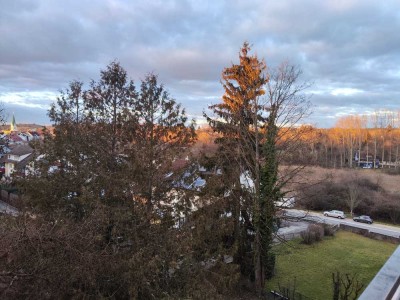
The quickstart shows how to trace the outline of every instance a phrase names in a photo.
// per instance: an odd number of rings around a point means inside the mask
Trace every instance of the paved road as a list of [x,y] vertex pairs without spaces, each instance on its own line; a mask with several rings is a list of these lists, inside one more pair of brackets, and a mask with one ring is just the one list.
[[18,214],[18,210],[12,206],[0,200],[0,213],[4,213],[9,214],[15,216],[19,215]]
[[286,215],[290,218],[302,218],[306,221],[327,223],[333,225],[340,224],[344,224],[349,225],[360,228],[367,229],[372,232],[379,233],[388,236],[396,237],[400,237],[400,227],[391,226],[387,225],[372,223],[374,224],[369,224],[359,223],[352,220],[352,218],[347,218],[342,220],[330,217],[326,217],[319,213],[307,211],[297,210],[291,209],[286,211]]

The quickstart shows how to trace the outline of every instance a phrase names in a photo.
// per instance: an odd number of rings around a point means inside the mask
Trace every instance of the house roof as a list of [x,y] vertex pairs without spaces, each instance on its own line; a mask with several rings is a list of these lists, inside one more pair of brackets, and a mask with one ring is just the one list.
[[10,159],[6,156],[2,156],[4,157],[0,158],[0,163],[13,163],[15,164],[19,162],[16,160]]
[[39,133],[36,131],[31,131],[33,130],[29,131],[29,134],[33,136],[39,136]]
[[181,169],[185,167],[189,164],[189,161],[184,159],[176,159],[172,164],[172,168],[173,170],[177,170]]
[[17,161],[16,168],[18,170],[19,170],[23,168],[31,161],[32,161],[33,157],[32,153],[31,155],[30,155],[22,160],[18,162]]
[[21,156],[24,155],[29,154],[33,152],[33,149],[28,145],[23,144],[21,145],[16,145],[12,147],[11,148],[11,152],[8,153],[8,154]]
[[15,165],[15,169],[20,170],[24,168],[29,162],[33,160],[33,157],[32,152],[31,154],[24,158],[23,160],[19,161],[13,160],[6,157],[4,157],[0,158],[0,163],[11,163]]
[[19,136],[15,134],[10,134],[9,137],[9,139],[15,142],[19,142],[24,140]]

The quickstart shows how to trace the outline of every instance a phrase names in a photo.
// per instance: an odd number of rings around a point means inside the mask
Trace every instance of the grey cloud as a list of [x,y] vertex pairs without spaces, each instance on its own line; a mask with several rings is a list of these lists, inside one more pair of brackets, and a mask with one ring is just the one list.
[[40,125],[50,125],[50,121],[47,115],[47,110],[41,109],[31,109],[33,108],[9,104],[4,104],[4,108],[6,111],[5,119],[6,123],[10,123],[14,113],[17,124],[20,123],[28,124],[29,123]]
[[[148,72],[155,72],[177,100],[187,106],[188,114],[199,115],[210,103],[218,101],[223,92],[219,82],[222,69],[237,61],[240,45],[246,40],[253,44],[253,50],[271,66],[275,66],[285,59],[303,68],[302,79],[314,82],[312,89],[322,92],[312,97],[317,110],[313,117],[323,126],[328,123],[323,119],[335,117],[329,111],[351,110],[374,109],[380,105],[394,106],[398,98],[400,70],[400,41],[397,36],[400,29],[400,2],[393,0],[382,1],[362,0],[334,1],[304,0],[267,1],[263,0],[233,1],[91,1],[87,0],[62,2],[49,0],[32,1],[16,0],[12,1],[0,0],[0,37],[0,93],[50,91],[55,94],[72,80],[77,79],[87,82],[91,79],[98,79],[99,73],[111,60],[118,59],[137,83]],[[359,89],[362,93],[344,98],[331,95],[330,91],[341,88]],[[318,111],[318,105],[331,109]],[[28,96],[25,103],[31,103]]]

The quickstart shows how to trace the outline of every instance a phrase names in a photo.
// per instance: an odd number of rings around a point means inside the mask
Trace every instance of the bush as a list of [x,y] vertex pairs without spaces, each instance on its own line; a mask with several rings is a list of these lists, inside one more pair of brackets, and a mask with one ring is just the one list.
[[[78,221],[60,218],[57,222],[49,221],[39,215],[34,219],[21,215],[15,218],[10,216],[0,216],[0,299],[134,299],[215,299],[231,292],[237,285],[240,274],[239,264],[233,263],[224,263],[220,254],[230,254],[229,249],[224,248],[223,237],[232,232],[229,220],[221,218],[212,222],[214,208],[211,207],[192,216],[191,226],[184,226],[178,230],[171,228],[168,221],[152,224],[144,218],[139,206],[135,206],[136,210],[126,209],[127,206],[105,206],[99,205],[87,217]],[[274,261],[272,257],[268,265],[273,267]],[[213,261],[208,267],[204,264]],[[109,228],[111,219],[113,227]]]
[[316,224],[310,224],[307,229],[307,230],[302,232],[301,234],[302,240],[303,238],[303,243],[310,245],[316,242],[321,241],[324,235],[324,230],[323,226]]
[[336,209],[345,211],[349,209],[349,203],[344,199],[348,198],[348,185],[350,184],[360,191],[356,200],[357,204],[353,208],[353,212],[357,215],[369,215],[374,219],[384,220],[395,223],[400,223],[400,208],[399,210],[400,197],[386,192],[382,189],[378,183],[375,183],[365,176],[353,176],[349,173],[337,182],[333,180],[324,180],[317,184],[311,185],[300,193],[298,204],[302,207],[309,210],[318,210],[322,211]]
[[316,242],[315,239],[314,235],[309,231],[307,230],[302,232],[301,233],[301,238],[303,239],[303,243],[306,244],[310,245]]
[[377,219],[384,220],[391,222],[395,224],[400,224],[400,197],[393,195],[385,195],[385,197],[380,197],[376,200],[374,205],[371,211],[371,215],[373,219]]
[[375,183],[370,180],[370,179],[363,177],[362,177],[355,180],[356,184],[362,188],[362,189],[366,189],[370,191],[378,191],[382,188],[380,186],[377,182]]
[[337,230],[337,228],[338,227],[327,224],[323,223],[325,224],[323,224],[324,236],[334,236]]
[[309,186],[309,187],[301,192],[298,203],[301,206],[306,209],[313,210],[325,210],[340,209],[344,210],[345,206],[342,202],[343,196],[345,192],[345,187],[332,181],[328,180],[329,181],[324,181],[314,185]]
[[382,172],[389,175],[395,175],[393,176],[400,175],[400,168],[385,168],[381,170],[383,171]]

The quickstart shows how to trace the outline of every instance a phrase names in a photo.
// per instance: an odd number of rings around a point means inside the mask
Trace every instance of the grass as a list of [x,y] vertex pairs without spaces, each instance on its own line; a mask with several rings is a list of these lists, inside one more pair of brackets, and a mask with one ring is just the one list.
[[278,286],[292,286],[295,278],[296,282],[296,291],[313,299],[332,299],[332,273],[338,271],[341,273],[357,274],[357,278],[366,287],[393,252],[398,245],[370,239],[348,232],[341,231],[336,234],[336,237],[326,237],[322,242],[309,246],[300,243],[300,240],[295,240],[286,244],[276,245],[275,251],[277,255],[276,266],[276,274],[274,278],[266,284],[268,289],[278,290]]

